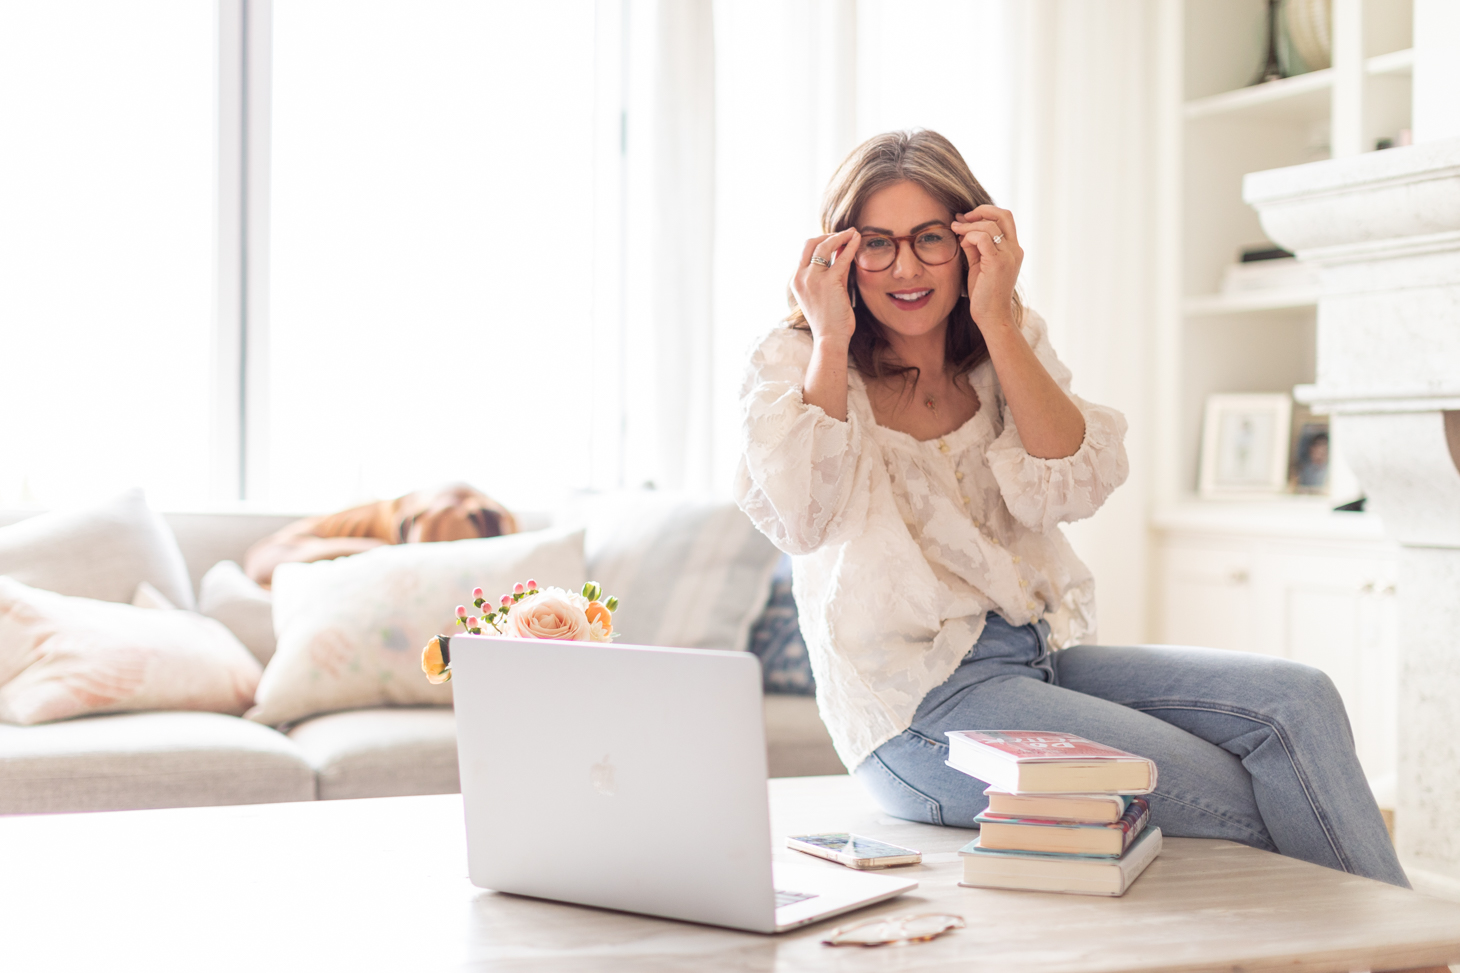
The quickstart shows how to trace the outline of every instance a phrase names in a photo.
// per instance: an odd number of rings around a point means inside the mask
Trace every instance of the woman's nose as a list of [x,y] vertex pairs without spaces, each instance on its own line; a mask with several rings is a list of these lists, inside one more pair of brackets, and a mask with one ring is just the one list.
[[915,276],[921,272],[922,264],[916,255],[910,242],[899,240],[897,253],[892,268],[893,276],[900,278]]

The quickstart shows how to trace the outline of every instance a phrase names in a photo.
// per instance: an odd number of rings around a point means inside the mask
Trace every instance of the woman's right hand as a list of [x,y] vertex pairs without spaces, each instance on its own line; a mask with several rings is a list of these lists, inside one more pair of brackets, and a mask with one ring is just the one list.
[[[805,246],[800,266],[792,282],[792,289],[812,332],[813,348],[802,391],[805,403],[821,408],[834,419],[845,422],[848,417],[848,347],[855,328],[855,318],[847,288],[847,280],[861,236],[853,227],[838,233],[811,238]],[[821,257],[828,265],[813,262],[813,257]]]
[[[854,227],[839,232],[810,238],[804,247],[800,265],[792,281],[792,289],[817,344],[831,343],[845,347],[855,331],[855,318],[848,294],[847,281],[860,240],[860,235]],[[814,262],[813,258],[824,260],[826,264]]]

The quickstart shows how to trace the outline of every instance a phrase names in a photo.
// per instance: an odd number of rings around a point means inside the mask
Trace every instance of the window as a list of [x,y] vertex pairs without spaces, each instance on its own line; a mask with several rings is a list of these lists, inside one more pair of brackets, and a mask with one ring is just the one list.
[[466,480],[518,508],[543,509],[558,491],[588,484],[590,385],[593,371],[594,3],[590,0],[524,4],[319,0],[275,6],[273,28],[270,354],[267,501],[271,506],[321,510],[449,480]]
[[55,1],[7,4],[0,16],[0,128],[6,145],[0,156],[0,504],[69,502],[141,483],[156,506],[197,504],[209,485],[214,271],[215,17],[212,5],[194,0],[132,0],[126,3]]

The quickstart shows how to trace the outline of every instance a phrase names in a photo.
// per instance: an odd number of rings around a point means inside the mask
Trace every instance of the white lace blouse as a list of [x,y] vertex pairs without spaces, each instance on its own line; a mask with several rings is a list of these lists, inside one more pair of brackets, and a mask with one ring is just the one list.
[[[981,404],[973,418],[941,439],[924,441],[876,424],[862,378],[849,371],[848,420],[839,422],[803,400],[802,385],[813,345],[810,334],[780,326],[761,339],[752,354],[741,395],[743,450],[734,488],[738,504],[778,547],[794,556],[793,580],[800,621],[815,675],[819,710],[843,762],[852,770],[881,744],[906,729],[924,695],[947,679],[979,637],[990,609],[1016,626],[1047,619],[1056,648],[1095,638],[1093,578],[1056,526],[1091,516],[1128,474],[1122,414],[1070,395],[1085,419],[1085,438],[1076,453],[1063,459],[1039,459],[1025,452],[991,364],[986,360],[969,374]],[[1028,311],[1021,329],[1049,373],[1068,394],[1071,373],[1055,356],[1042,318]]]

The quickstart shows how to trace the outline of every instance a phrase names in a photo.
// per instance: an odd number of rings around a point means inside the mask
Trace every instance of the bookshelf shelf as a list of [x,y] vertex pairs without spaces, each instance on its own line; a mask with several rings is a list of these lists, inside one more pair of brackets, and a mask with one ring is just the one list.
[[1327,114],[1334,75],[1333,69],[1326,69],[1229,91],[1185,102],[1182,114],[1189,120],[1212,118],[1231,118],[1257,120],[1309,119]]
[[1183,300],[1182,311],[1187,317],[1208,317],[1249,313],[1262,311],[1310,308],[1316,307],[1318,290],[1309,288],[1284,288],[1243,293],[1190,296]]
[[1365,63],[1365,73],[1371,76],[1398,75],[1411,75],[1414,63],[1414,48],[1405,49],[1377,55],[1368,58]]

